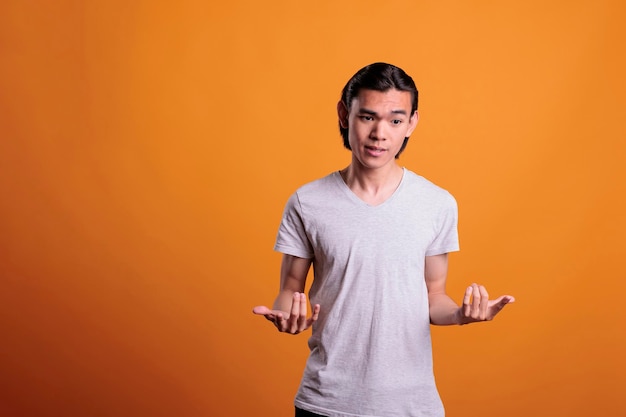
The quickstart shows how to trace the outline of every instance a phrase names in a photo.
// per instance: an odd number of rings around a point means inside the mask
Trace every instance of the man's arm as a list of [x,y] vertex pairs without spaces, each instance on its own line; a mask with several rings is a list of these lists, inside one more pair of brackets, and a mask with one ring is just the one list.
[[292,301],[294,293],[302,293],[305,288],[306,280],[311,264],[311,260],[297,257],[290,255],[283,255],[282,260],[280,274],[280,286],[279,293],[274,302],[273,309],[285,312],[290,312],[292,305]]
[[489,296],[484,286],[472,283],[466,290],[461,308],[448,296],[445,289],[448,269],[448,257],[446,253],[441,255],[429,256],[425,257],[425,279],[428,290],[430,319],[432,324],[439,325],[466,324],[474,322],[491,320],[509,303],[514,302],[514,298],[508,295],[502,296],[494,300],[489,300]]
[[288,255],[283,255],[281,267],[281,273],[279,293],[275,300],[272,311],[265,306],[258,306],[253,309],[253,314],[263,315],[268,320],[274,323],[280,332],[285,332],[293,334],[299,333],[309,328],[317,319],[319,315],[320,306],[316,304],[313,308],[313,313],[311,317],[307,319],[307,301],[304,292],[307,277],[311,264],[311,259],[306,259]]

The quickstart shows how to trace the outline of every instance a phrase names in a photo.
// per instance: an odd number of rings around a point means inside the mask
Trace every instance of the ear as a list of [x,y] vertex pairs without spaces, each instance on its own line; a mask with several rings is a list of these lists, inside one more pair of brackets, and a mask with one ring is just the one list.
[[417,110],[416,110],[410,118],[409,123],[409,127],[406,136],[409,137],[412,133],[416,127],[419,119],[419,114]]
[[339,122],[340,126],[345,129],[348,128],[348,118],[349,112],[346,106],[343,101],[340,100],[337,104],[337,110]]

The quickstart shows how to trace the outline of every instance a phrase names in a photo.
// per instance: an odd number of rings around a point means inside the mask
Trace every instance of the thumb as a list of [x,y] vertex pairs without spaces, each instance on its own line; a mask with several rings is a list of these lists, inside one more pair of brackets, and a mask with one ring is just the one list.
[[268,307],[264,306],[255,306],[252,311],[255,314],[260,315],[264,315],[272,313],[272,312]]
[[494,300],[494,306],[496,306],[498,310],[500,310],[506,306],[507,304],[515,302],[515,298],[509,295],[503,295]]
[[515,298],[514,297],[509,295],[499,297],[502,299],[501,301],[503,304],[504,305],[515,302]]

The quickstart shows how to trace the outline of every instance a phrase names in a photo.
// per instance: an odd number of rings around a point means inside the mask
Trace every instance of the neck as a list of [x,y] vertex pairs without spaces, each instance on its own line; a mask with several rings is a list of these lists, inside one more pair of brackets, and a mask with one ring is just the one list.
[[349,165],[347,168],[343,169],[340,173],[344,181],[351,190],[360,198],[369,204],[376,205],[383,202],[392,195],[397,188],[403,176],[403,169],[395,163],[387,167],[376,169],[364,169],[354,164]]

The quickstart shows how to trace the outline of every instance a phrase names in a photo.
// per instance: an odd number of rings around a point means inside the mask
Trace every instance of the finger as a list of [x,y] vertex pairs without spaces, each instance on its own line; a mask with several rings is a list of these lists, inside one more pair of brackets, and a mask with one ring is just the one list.
[[469,317],[470,315],[470,309],[471,307],[470,302],[472,294],[473,289],[471,285],[466,289],[465,294],[463,300],[463,316],[465,317]]
[[301,331],[305,330],[307,327],[307,303],[306,296],[303,292],[300,295],[300,312],[299,310],[300,315],[298,321],[298,330]]
[[307,320],[307,328],[311,326],[314,322],[318,320],[319,316],[320,309],[320,305],[318,304],[316,304],[313,308],[312,316]]
[[489,303],[489,296],[487,291],[485,287],[481,285],[480,287],[479,285],[479,289],[481,296],[480,309],[479,313],[481,315],[479,316],[480,320],[486,320],[487,318]]
[[296,292],[293,295],[292,302],[292,306],[288,323],[288,329],[290,333],[296,333],[298,329],[298,321],[300,310],[300,294]]
[[319,317],[319,315],[321,308],[320,304],[316,304],[314,307],[313,313],[311,319],[313,321],[317,321]]
[[[273,320],[271,320],[280,332],[284,332],[284,317],[282,313],[279,312],[274,315]],[[267,317],[269,321],[268,315],[265,316]]]
[[306,322],[306,327],[302,330],[305,330],[312,326],[317,320],[319,318],[320,312],[320,305],[316,303],[314,307],[313,305],[313,313],[312,311],[311,316]]
[[480,306],[481,296],[480,291],[478,285],[474,283],[473,285],[472,283],[472,294],[471,313],[471,317],[474,319],[478,319],[480,314]]

